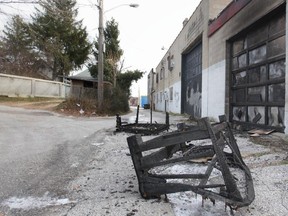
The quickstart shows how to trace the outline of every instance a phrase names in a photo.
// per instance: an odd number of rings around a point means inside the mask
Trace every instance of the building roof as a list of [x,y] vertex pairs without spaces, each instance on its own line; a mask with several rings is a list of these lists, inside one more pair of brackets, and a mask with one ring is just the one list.
[[97,78],[92,77],[88,69],[84,70],[84,71],[77,74],[78,75],[69,76],[68,79],[73,80],[80,80],[84,81],[97,82]]

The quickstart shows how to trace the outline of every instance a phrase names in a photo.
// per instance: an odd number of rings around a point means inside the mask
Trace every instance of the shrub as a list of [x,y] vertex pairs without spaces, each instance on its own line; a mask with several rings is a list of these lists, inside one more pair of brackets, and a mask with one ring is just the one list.
[[108,104],[108,108],[109,112],[116,114],[117,113],[125,113],[129,111],[130,110],[129,106],[127,93],[122,90],[121,89],[116,87],[117,88],[113,88],[111,93],[110,97],[105,97],[109,100],[107,100]]

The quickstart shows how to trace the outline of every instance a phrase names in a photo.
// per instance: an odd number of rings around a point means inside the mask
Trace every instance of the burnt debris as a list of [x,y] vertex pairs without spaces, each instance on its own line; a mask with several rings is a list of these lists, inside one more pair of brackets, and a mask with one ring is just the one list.
[[116,131],[114,132],[122,132],[138,134],[145,136],[146,135],[156,135],[164,131],[168,131],[170,126],[169,123],[169,113],[166,112],[166,114],[165,123],[156,123],[158,122],[152,123],[152,115],[150,123],[139,123],[139,105],[137,108],[136,118],[135,123],[132,123],[130,124],[126,122],[122,122],[122,120],[119,114],[116,115]]
[[[216,199],[222,201],[233,209],[250,205],[255,197],[254,187],[251,174],[249,169],[244,162],[230,126],[225,116],[220,116],[220,123],[211,125],[207,118],[200,119],[197,126],[193,127],[188,130],[170,132],[152,139],[144,142],[139,134],[128,137],[127,140],[138,182],[141,195],[144,199],[158,198],[162,195],[185,191],[191,191],[202,196],[205,199],[209,199],[214,203]],[[190,168],[187,173],[175,174],[156,172],[157,168],[178,163],[184,163],[192,166],[201,161],[206,171],[202,173],[191,173]],[[206,140],[205,145],[199,144],[202,140]],[[217,172],[217,179],[213,173]]]

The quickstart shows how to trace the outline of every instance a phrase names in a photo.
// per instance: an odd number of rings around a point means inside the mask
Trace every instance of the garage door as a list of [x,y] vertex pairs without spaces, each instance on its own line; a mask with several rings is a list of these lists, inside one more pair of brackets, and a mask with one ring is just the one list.
[[182,77],[182,104],[183,112],[190,115],[195,118],[201,118],[201,114],[202,80],[202,44],[200,43],[189,52],[182,56],[182,72],[183,70]]
[[231,82],[231,93],[232,99],[231,104],[230,120],[237,124],[240,124],[249,128],[257,127],[278,129],[279,131],[283,131],[284,125],[285,86],[285,12],[279,15],[267,18],[260,24],[254,26],[242,36],[232,41],[231,52],[232,57],[231,66],[232,79]]

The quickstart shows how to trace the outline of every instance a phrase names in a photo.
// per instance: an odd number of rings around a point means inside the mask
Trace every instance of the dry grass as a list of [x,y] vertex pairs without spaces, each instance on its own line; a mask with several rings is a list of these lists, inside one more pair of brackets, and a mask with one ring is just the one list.
[[15,107],[19,107],[33,109],[52,110],[56,108],[58,105],[64,101],[63,99],[55,98],[51,98],[33,97],[35,98],[29,97],[25,98],[21,97],[5,97],[1,96],[0,99],[0,105],[3,105]]
[[80,100],[71,98],[64,101],[57,106],[56,109],[57,112],[62,113],[67,115],[80,116],[95,116],[97,112],[97,104],[96,100],[88,99],[82,99]]
[[89,117],[91,116],[116,115],[114,112],[112,113],[109,112],[108,105],[104,103],[103,106],[104,107],[102,111],[98,110],[97,105],[97,101],[94,99],[82,99],[70,98],[65,100],[57,98],[43,98],[33,97],[35,98],[29,97],[25,98],[19,97],[6,97],[0,96],[0,105],[4,105],[14,107],[19,107],[29,109],[33,109],[46,110],[56,112],[60,114],[72,116],[84,116]]

